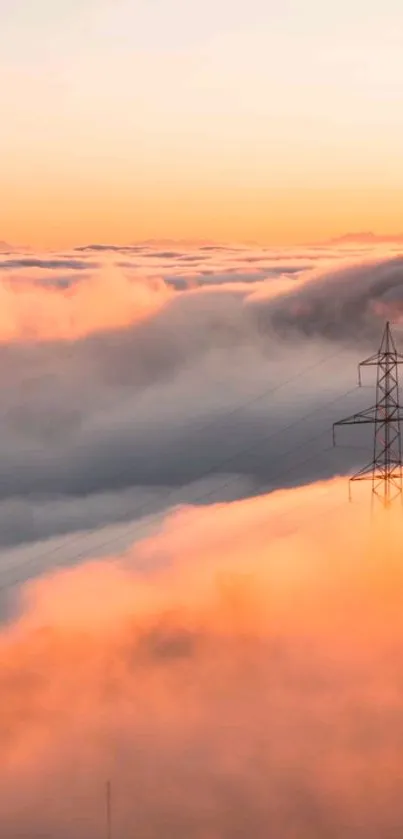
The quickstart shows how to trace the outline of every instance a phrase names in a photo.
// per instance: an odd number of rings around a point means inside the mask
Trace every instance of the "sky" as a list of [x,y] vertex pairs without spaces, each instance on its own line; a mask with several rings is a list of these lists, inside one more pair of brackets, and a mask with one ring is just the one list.
[[93,839],[104,834],[106,780],[113,785],[113,834],[124,839],[267,839],[269,832],[284,839],[388,839],[401,831],[403,592],[401,507],[370,518],[371,484],[356,483],[349,503],[348,478],[373,458],[371,428],[341,427],[333,445],[332,424],[374,404],[377,395],[371,368],[358,386],[357,364],[377,351],[388,319],[399,351],[403,351],[403,232],[401,2],[364,2],[184,0],[0,0],[0,834],[8,839]]
[[2,0],[0,7],[0,105],[3,123],[0,138],[0,239],[40,247],[63,247],[101,241],[127,242],[151,238],[206,239],[284,244],[315,241],[359,229],[399,233],[403,204],[403,175],[400,158],[403,136],[401,101],[403,78],[399,34],[403,24],[403,11],[399,0],[385,0],[381,7],[375,0],[323,4],[317,0],[288,0],[281,2],[210,0],[195,5],[182,0],[31,0]]

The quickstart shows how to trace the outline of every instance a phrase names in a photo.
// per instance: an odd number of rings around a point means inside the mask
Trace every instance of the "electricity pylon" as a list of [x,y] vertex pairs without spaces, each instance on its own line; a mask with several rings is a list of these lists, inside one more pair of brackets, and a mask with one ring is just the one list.
[[366,480],[372,481],[372,503],[379,501],[384,508],[389,508],[399,499],[403,503],[402,449],[400,423],[403,419],[403,409],[399,402],[398,365],[403,363],[403,354],[397,353],[389,322],[386,325],[379,351],[359,364],[359,383],[361,387],[361,367],[375,366],[377,370],[376,404],[370,408],[334,423],[333,430],[333,438],[335,444],[335,430],[337,426],[372,424],[374,428],[373,460],[350,478],[350,498],[351,496],[351,482]]

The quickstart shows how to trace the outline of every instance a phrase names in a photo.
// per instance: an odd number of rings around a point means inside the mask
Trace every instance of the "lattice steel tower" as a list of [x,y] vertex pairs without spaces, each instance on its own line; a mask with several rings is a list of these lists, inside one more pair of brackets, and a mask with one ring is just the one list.
[[373,460],[350,478],[350,484],[355,481],[368,480],[372,481],[372,503],[379,501],[384,508],[389,508],[399,499],[403,504],[403,485],[402,452],[400,423],[403,419],[403,409],[399,401],[398,365],[403,363],[403,354],[397,353],[389,322],[387,322],[379,351],[359,364],[359,383],[361,387],[361,368],[365,366],[377,366],[376,405],[337,422],[333,425],[333,435],[335,444],[335,430],[337,426],[372,424],[374,428],[374,437]]

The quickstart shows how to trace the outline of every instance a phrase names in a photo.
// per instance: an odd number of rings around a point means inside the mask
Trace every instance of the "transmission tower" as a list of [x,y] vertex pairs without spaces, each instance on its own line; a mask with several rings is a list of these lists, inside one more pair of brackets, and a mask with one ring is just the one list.
[[372,366],[377,367],[376,404],[368,409],[336,422],[333,427],[333,438],[335,444],[335,429],[339,426],[370,424],[374,426],[373,460],[350,478],[350,494],[351,492],[351,482],[366,480],[372,481],[372,503],[379,501],[384,508],[389,508],[399,499],[403,503],[402,449],[400,423],[403,419],[403,409],[399,401],[398,365],[403,363],[403,354],[397,353],[389,322],[387,322],[379,351],[359,364],[359,383],[361,387],[361,368]]

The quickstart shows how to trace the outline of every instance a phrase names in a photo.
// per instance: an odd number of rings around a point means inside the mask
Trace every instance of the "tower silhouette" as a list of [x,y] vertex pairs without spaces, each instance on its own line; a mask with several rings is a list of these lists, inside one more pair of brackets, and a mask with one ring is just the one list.
[[350,493],[351,491],[351,482],[366,480],[372,481],[372,503],[379,501],[384,508],[389,508],[399,499],[403,503],[403,485],[402,452],[400,423],[403,419],[403,409],[399,402],[398,365],[403,363],[403,354],[397,353],[389,322],[387,322],[379,351],[359,364],[359,383],[361,387],[361,368],[372,366],[377,367],[376,404],[363,411],[334,423],[333,430],[333,439],[335,444],[335,431],[338,426],[372,424],[374,429],[373,460],[350,478]]

